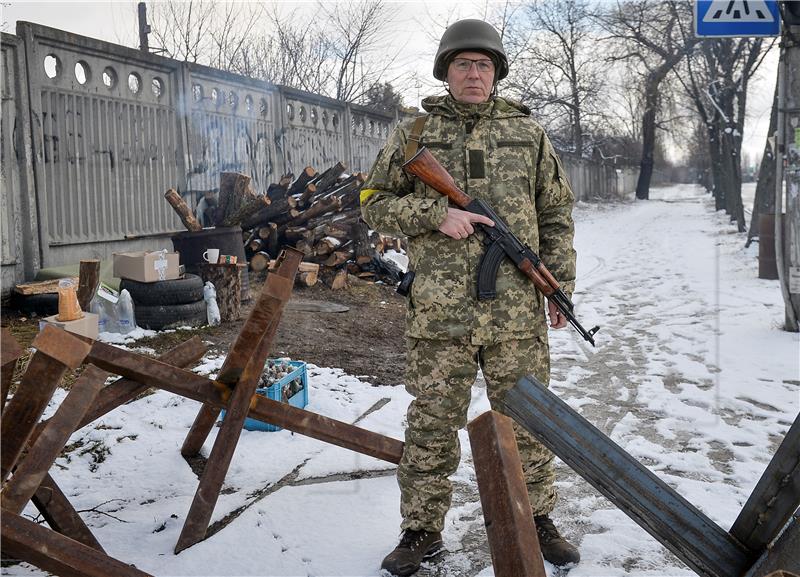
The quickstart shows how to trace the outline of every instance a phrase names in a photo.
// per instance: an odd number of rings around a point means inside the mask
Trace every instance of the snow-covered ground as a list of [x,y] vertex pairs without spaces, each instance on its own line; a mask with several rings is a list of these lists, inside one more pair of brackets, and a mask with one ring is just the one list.
[[[757,245],[744,249],[744,240],[698,187],[680,186],[653,190],[651,201],[607,204],[580,204],[575,210],[579,259],[576,310],[585,327],[601,324],[596,350],[588,350],[570,329],[552,333],[553,390],[722,527],[729,528],[800,409],[800,339],[781,330],[784,310],[778,283],[757,278]],[[377,576],[382,557],[396,544],[399,531],[399,495],[393,465],[287,432],[243,432],[214,515],[209,538],[175,556],[172,552],[197,486],[198,479],[178,451],[200,405],[162,391],[117,410],[73,435],[71,452],[59,459],[51,472],[109,554],[157,576]],[[568,538],[579,544],[583,561],[569,572],[570,577],[662,577],[694,574],[573,472],[560,463],[558,489],[562,497],[553,516]],[[400,439],[409,395],[400,387],[375,386],[334,368],[309,366],[310,410]],[[493,576],[466,432],[462,432],[463,459],[454,479],[456,491],[444,534],[447,552],[419,572],[424,576]],[[480,380],[474,388],[470,419],[489,408]],[[2,569],[5,575],[45,575],[34,567],[18,565]],[[207,357],[197,371],[213,375],[224,359]],[[203,449],[207,456],[216,434],[216,428]],[[565,574],[547,565],[550,576]]]

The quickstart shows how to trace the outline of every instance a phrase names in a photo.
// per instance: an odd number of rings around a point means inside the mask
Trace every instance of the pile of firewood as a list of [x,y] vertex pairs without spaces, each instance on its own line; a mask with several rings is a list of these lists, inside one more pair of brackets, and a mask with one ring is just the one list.
[[[297,276],[299,283],[310,287],[320,280],[332,289],[346,286],[349,275],[372,281],[382,281],[392,285],[398,283],[402,272],[396,264],[382,256],[388,249],[402,250],[401,240],[374,233],[360,218],[359,194],[367,174],[358,172],[347,175],[345,165],[340,162],[321,173],[308,166],[296,177],[291,174],[284,175],[277,183],[270,184],[265,194],[256,194],[249,176],[237,173],[221,173],[219,195],[215,198],[206,198],[204,220],[207,226],[241,226],[247,259],[251,270],[257,272],[267,270],[283,246],[295,247],[306,254]],[[169,190],[166,196],[189,231],[201,229],[193,213],[181,202],[180,195]]]
[[282,246],[292,246],[304,252],[305,256],[298,272],[298,282],[310,287],[320,280],[333,289],[345,287],[349,275],[369,280],[397,284],[402,273],[393,262],[382,258],[382,254],[389,249],[401,250],[400,240],[382,236],[370,231],[368,227],[360,218],[359,193],[366,177],[364,173],[346,174],[346,166],[340,162],[320,173],[308,166],[296,178],[291,174],[283,176],[278,182],[269,186],[266,194],[269,204],[250,214],[241,223],[244,233],[245,251],[252,270],[258,272],[268,268]]

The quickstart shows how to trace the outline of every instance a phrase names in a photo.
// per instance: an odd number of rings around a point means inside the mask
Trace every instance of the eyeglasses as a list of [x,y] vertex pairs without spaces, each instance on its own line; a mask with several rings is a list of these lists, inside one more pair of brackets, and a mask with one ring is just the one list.
[[494,63],[489,59],[481,59],[477,60],[462,58],[454,58],[451,65],[459,72],[468,72],[474,63],[479,73],[488,73],[494,71]]

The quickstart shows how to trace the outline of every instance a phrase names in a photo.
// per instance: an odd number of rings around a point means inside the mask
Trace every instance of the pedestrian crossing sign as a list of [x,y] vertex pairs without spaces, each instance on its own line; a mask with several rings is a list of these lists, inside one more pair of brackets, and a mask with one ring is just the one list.
[[775,36],[780,34],[780,14],[777,0],[699,0],[694,3],[694,11],[695,33],[697,37],[742,37]]

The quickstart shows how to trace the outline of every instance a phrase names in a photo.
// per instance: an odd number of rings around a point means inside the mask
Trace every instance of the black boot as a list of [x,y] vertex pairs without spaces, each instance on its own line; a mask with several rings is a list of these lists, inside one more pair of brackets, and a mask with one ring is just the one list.
[[419,569],[422,561],[437,554],[442,548],[441,532],[429,532],[424,530],[418,531],[408,529],[404,532],[398,545],[383,561],[381,568],[398,577],[403,577],[411,575]]
[[534,516],[534,518],[541,551],[544,559],[556,566],[560,566],[576,564],[580,561],[580,555],[578,549],[567,541],[561,536],[550,518],[546,515]]

